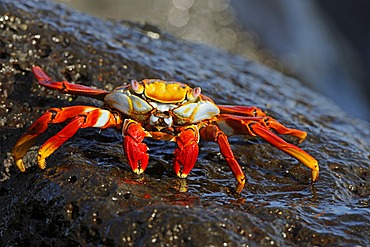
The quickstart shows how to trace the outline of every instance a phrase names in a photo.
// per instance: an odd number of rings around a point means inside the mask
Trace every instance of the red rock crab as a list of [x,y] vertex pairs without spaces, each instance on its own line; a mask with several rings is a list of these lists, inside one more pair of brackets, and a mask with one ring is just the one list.
[[38,150],[38,164],[41,169],[46,168],[45,159],[77,132],[81,128],[97,127],[102,129],[113,128],[123,132],[123,148],[133,171],[138,174],[143,173],[148,164],[148,147],[142,140],[147,137],[162,140],[174,141],[178,144],[174,153],[173,166],[176,174],[181,178],[185,178],[195,165],[198,155],[198,143],[200,139],[218,143],[222,154],[238,182],[237,192],[241,192],[245,183],[245,176],[240,166],[234,156],[228,141],[228,136],[235,135],[242,135],[259,136],[272,145],[292,156],[312,170],[312,182],[318,180],[319,168],[317,160],[298,147],[287,142],[273,132],[297,137],[301,143],[306,137],[307,133],[303,131],[286,127],[264,113],[258,108],[253,106],[217,105],[208,97],[201,93],[201,87],[192,88],[183,83],[153,79],[146,79],[139,82],[134,80],[128,85],[118,87],[110,92],[64,81],[58,82],[52,80],[39,66],[34,66],[32,70],[40,85],[66,93],[81,95],[103,100],[105,104],[104,108],[82,105],[49,109],[29,127],[16,143],[12,151],[16,166],[22,171],[26,170],[22,159],[39,135],[46,131],[50,124],[69,122],[63,129],[44,143]]

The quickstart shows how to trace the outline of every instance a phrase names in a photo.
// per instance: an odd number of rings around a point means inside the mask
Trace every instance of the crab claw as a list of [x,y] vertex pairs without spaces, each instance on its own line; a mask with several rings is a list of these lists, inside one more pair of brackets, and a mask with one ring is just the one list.
[[148,164],[149,156],[147,153],[148,148],[146,144],[142,143],[144,138],[150,136],[147,132],[146,133],[140,124],[132,120],[126,120],[124,124],[123,132],[124,140],[124,151],[128,159],[130,165],[132,169],[135,173],[139,174],[143,173],[146,168]]
[[199,134],[198,130],[196,126],[192,126],[188,128],[175,137],[174,139],[179,147],[174,151],[174,157],[173,164],[174,170],[178,177],[186,178],[194,166],[198,156],[199,148],[198,149]]

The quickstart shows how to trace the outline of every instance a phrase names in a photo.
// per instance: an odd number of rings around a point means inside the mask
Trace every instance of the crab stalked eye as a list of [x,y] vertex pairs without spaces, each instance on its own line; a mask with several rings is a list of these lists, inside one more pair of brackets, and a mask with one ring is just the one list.
[[137,81],[136,80],[132,80],[131,83],[131,89],[137,94],[142,94],[144,90],[144,86]]
[[192,90],[192,94],[194,98],[198,98],[201,93],[201,88],[200,87],[196,87]]
[[189,91],[188,90],[187,96],[187,100],[190,101],[194,101],[200,96],[201,92],[201,88],[199,87],[195,87],[195,88]]

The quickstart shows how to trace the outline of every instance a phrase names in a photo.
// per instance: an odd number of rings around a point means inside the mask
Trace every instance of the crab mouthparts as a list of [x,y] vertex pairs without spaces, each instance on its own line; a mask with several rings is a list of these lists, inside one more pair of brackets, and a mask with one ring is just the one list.
[[162,112],[158,111],[151,115],[150,120],[150,125],[154,126],[163,127],[171,127],[173,123],[172,115],[171,117],[168,113],[164,112]]

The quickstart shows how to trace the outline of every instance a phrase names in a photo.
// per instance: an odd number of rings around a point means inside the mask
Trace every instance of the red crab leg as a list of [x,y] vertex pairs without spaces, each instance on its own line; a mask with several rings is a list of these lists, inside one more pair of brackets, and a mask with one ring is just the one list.
[[286,127],[280,123],[276,120],[270,117],[265,117],[260,123],[267,128],[273,129],[274,130],[280,134],[289,135],[293,136],[298,138],[300,144],[301,143],[305,140],[306,136],[307,138],[307,133],[303,131]]
[[221,153],[225,159],[238,182],[237,191],[237,193],[239,193],[243,190],[245,183],[245,176],[239,164],[235,158],[231,149],[226,135],[218,126],[214,125],[209,125],[199,130],[203,140],[212,141],[218,143]]
[[79,128],[82,128],[85,118],[84,116],[80,116],[76,117],[60,131],[55,135],[50,138],[39,148],[38,153],[38,164],[41,169],[42,169],[46,168],[45,159],[49,156],[57,149],[77,132]]
[[260,136],[272,145],[294,157],[312,170],[312,181],[314,182],[318,179],[319,169],[317,160],[303,150],[296,146],[292,144],[288,143],[278,136],[269,130],[269,128],[275,130],[280,134],[287,134],[292,135],[298,137],[301,141],[307,136],[306,132],[294,129],[287,128],[275,120],[269,117],[249,117],[235,116],[227,114],[221,114],[217,122],[217,124],[222,130],[227,131],[227,135],[246,134],[254,136]]
[[33,66],[32,70],[39,84],[50,89],[61,91],[63,93],[68,93],[76,95],[88,96],[94,98],[101,100],[105,99],[104,98],[109,92],[104,90],[92,88],[87,86],[76,84],[70,83],[66,81],[57,82],[52,80],[52,78],[47,75],[39,66]]
[[41,169],[45,169],[45,159],[51,154],[67,140],[76,133],[79,128],[95,127],[104,128],[120,126],[120,119],[109,111],[94,107],[86,106],[71,106],[73,107],[57,108],[52,108],[47,111],[31,125],[24,135],[22,135],[13,148],[12,153],[17,167],[23,172],[26,170],[22,159],[28,150],[35,142],[37,137],[44,132],[45,132],[49,124],[56,124],[69,120],[73,120],[59,132],[44,143],[40,148],[38,152],[38,164]]
[[198,156],[199,150],[198,144],[199,140],[199,132],[197,126],[188,126],[185,130],[181,131],[173,140],[177,142],[178,148],[174,152],[174,156],[173,165],[175,173],[181,178],[185,178],[190,172],[194,166],[196,162]]
[[124,151],[128,159],[129,164],[134,172],[138,174],[143,173],[146,168],[148,164],[149,156],[147,153],[148,148],[146,144],[142,142],[145,137],[150,137],[150,134],[144,130],[142,126],[137,122],[133,120],[125,120],[123,128],[124,146],[123,144]]
[[312,182],[317,181],[319,173],[318,161],[310,155],[298,147],[292,144],[288,143],[281,138],[270,131],[265,127],[258,123],[256,123],[250,126],[252,132],[264,139],[272,145],[294,157],[301,162],[306,166],[312,170]]
[[[221,113],[225,116],[229,116],[232,118],[239,118],[241,120],[245,120],[244,116],[255,117],[257,118],[248,118],[248,120],[252,120],[259,121],[263,120],[265,126],[272,129],[276,130],[278,133],[283,134],[291,135],[299,138],[299,144],[306,138],[307,134],[306,132],[294,129],[287,128],[274,119],[270,117],[266,117],[266,114],[260,109],[254,106],[250,107],[242,106],[222,105],[218,105]],[[258,118],[263,117],[265,118]]]
[[242,135],[247,133],[253,135],[254,137],[254,133],[250,133],[249,129],[247,125],[248,122],[258,122],[267,128],[274,130],[280,134],[289,135],[299,138],[299,143],[303,142],[307,135],[307,133],[303,131],[286,127],[284,126],[276,120],[270,117],[248,117],[229,114],[221,114],[217,121],[217,125],[223,130],[222,126],[229,127],[229,131],[225,132],[228,136],[241,134]]
[[249,107],[245,106],[225,105],[216,105],[219,107],[221,115],[222,114],[230,114],[242,116],[259,117],[263,117],[267,115],[261,110],[261,109],[254,106]]

